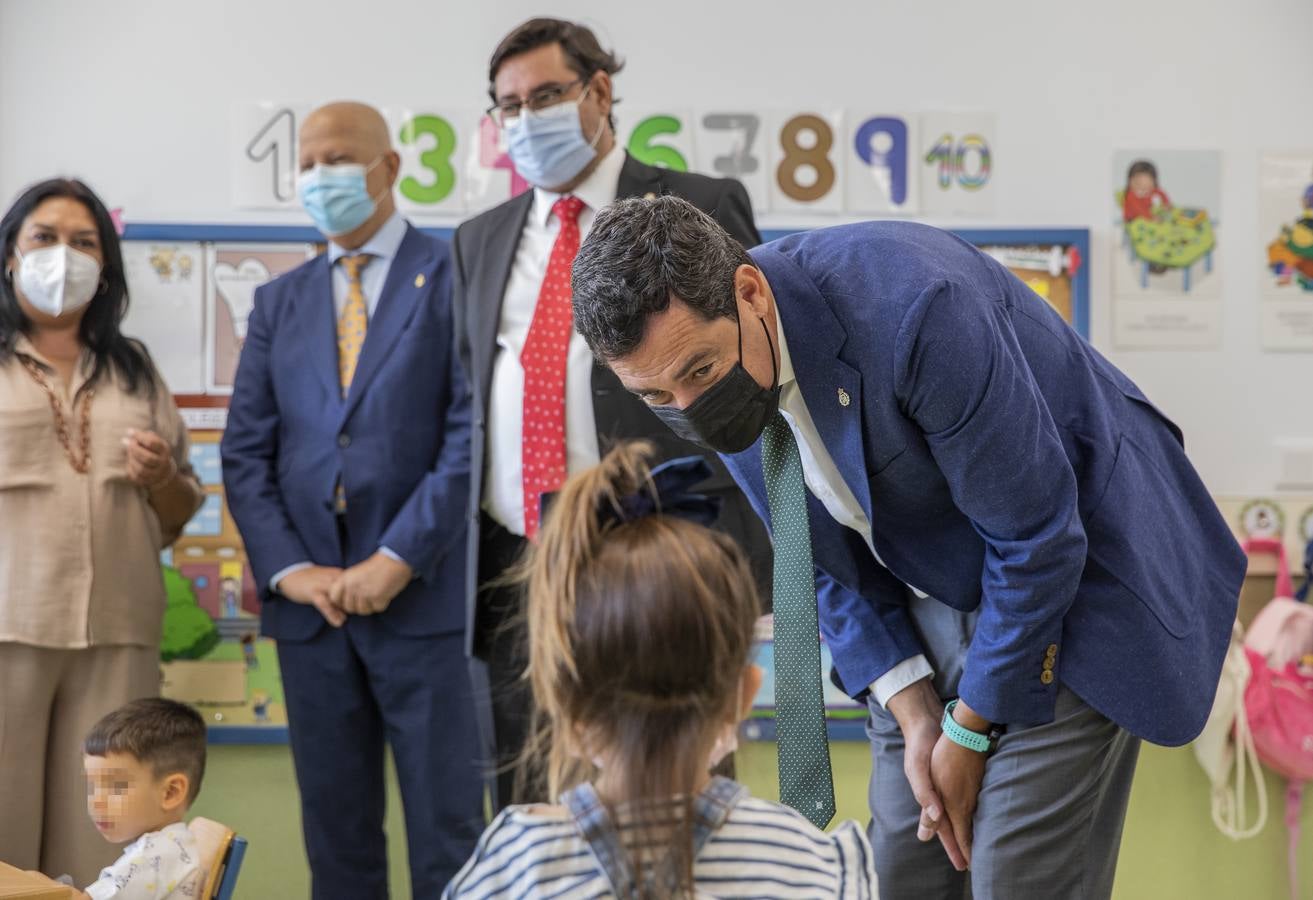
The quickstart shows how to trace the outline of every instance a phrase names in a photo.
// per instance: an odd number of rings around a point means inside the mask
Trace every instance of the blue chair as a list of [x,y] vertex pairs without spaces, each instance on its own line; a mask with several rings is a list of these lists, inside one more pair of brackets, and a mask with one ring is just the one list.
[[233,900],[237,880],[247,847],[247,840],[235,834],[233,830],[215,821],[198,817],[190,822],[188,827],[196,837],[208,874],[201,896],[202,900]]
[[213,900],[233,900],[237,880],[247,847],[247,840],[239,836],[234,836],[222,862],[222,874]]

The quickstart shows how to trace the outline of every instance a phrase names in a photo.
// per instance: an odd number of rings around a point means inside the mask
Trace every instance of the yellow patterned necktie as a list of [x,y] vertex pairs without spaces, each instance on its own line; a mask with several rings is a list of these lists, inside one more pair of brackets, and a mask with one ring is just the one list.
[[342,396],[346,396],[355,372],[368,327],[367,307],[361,281],[361,274],[364,268],[373,257],[367,253],[341,257],[340,262],[347,276],[348,284],[345,303],[337,322],[337,336],[339,373]]

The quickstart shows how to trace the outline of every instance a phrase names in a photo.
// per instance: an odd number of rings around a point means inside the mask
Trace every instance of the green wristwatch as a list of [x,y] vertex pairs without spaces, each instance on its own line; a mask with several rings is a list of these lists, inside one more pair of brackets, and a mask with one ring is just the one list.
[[952,713],[960,700],[954,698],[946,705],[942,723],[942,733],[955,743],[968,749],[978,752],[987,754],[993,752],[998,742],[999,732],[993,728],[989,733],[985,734],[972,731],[962,726],[953,718]]

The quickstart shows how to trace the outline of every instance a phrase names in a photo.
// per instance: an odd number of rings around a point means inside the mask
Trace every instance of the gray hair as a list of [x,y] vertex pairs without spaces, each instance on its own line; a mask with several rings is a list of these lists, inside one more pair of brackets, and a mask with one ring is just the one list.
[[575,327],[598,358],[606,362],[627,356],[641,344],[649,319],[669,308],[672,297],[680,300],[706,320],[737,317],[733,280],[738,266],[754,264],[742,246],[709,216],[682,198],[664,196],[653,199],[621,200],[601,210],[575,259],[572,272],[573,314]]

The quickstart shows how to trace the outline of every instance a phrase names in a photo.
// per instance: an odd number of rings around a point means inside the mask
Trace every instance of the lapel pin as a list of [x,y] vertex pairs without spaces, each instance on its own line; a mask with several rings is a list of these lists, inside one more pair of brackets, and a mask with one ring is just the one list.
[[424,274],[420,273],[415,276],[414,283],[416,288],[421,288],[425,285],[426,281]]
[[838,401],[842,407],[849,407],[851,400],[850,395],[841,386],[837,391]]

